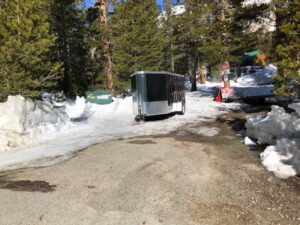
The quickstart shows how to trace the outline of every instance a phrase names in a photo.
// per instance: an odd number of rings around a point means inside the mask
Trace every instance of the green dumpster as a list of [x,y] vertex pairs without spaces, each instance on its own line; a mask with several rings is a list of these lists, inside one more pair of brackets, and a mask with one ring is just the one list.
[[252,65],[254,64],[257,57],[257,54],[258,56],[261,52],[258,50],[253,51],[244,53],[242,60],[242,64],[243,66]]
[[107,90],[94,90],[96,91],[92,91],[86,92],[86,101],[88,102],[97,104],[102,105],[109,104],[113,101],[112,99],[112,95],[111,91]]

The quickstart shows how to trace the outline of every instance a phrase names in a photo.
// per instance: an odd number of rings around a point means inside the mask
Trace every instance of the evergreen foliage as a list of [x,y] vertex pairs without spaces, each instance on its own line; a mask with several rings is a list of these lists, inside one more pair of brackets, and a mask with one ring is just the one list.
[[229,53],[230,57],[229,59],[238,63],[241,64],[242,57],[245,52],[249,52],[255,50],[260,50],[267,54],[271,58],[273,54],[272,47],[272,32],[267,32],[264,27],[258,28],[256,30],[252,30],[251,27],[254,24],[258,24],[262,23],[266,16],[272,14],[272,9],[269,4],[256,4],[244,6],[242,4],[243,0],[231,0],[229,12],[231,19],[229,23],[229,43],[230,49]]
[[102,42],[101,37],[103,36],[103,32],[100,28],[100,14],[98,9],[92,7],[87,10],[87,33],[86,37],[87,43],[87,47],[89,50],[86,70],[86,74],[89,85],[89,89],[93,89],[93,90],[101,88],[101,89],[105,89],[105,75],[103,71],[102,48]]
[[163,70],[163,41],[164,39],[162,30],[158,25],[158,17],[160,13],[155,1],[155,0],[144,1],[140,0],[130,0],[120,2],[115,9],[115,13],[110,20],[110,25],[112,28],[112,36],[111,40],[112,44],[112,57],[114,68],[114,74],[119,79],[115,83],[116,89],[120,89],[128,87],[128,82],[131,74],[136,71],[145,70]]
[[[5,100],[8,95],[20,94],[26,97],[37,98],[42,90],[50,91],[63,89],[68,96],[82,95],[87,89],[105,88],[104,53],[104,40],[111,40],[111,47],[108,51],[112,54],[114,81],[117,91],[123,91],[129,87],[129,75],[138,70],[166,70],[181,74],[189,73],[192,79],[192,90],[196,90],[196,74],[199,67],[204,65],[209,68],[219,68],[219,64],[225,61],[229,61],[239,65],[244,53],[255,50],[260,50],[267,54],[269,59],[276,60],[278,67],[278,75],[276,79],[277,94],[287,96],[300,97],[299,30],[300,5],[299,0],[275,0],[270,4],[256,4],[246,6],[242,4],[243,0],[164,0],[165,15],[161,16],[155,0],[131,0],[121,1],[115,0],[107,1],[113,8],[113,15],[109,17],[109,24],[105,29],[101,29],[99,10],[94,8],[84,9],[84,0],[1,0],[0,7],[0,101]],[[264,28],[250,29],[253,24],[263,22],[264,16],[276,15],[276,32],[268,32]],[[172,7],[177,4],[184,4],[186,11],[182,14],[172,14]]]
[[[199,65],[209,64],[209,65],[213,64],[212,60],[215,56],[210,55],[214,52],[216,56],[219,52],[213,50],[219,49],[217,46],[218,43],[214,41],[213,33],[211,28],[212,28],[216,20],[213,14],[213,10],[216,5],[213,1],[201,0],[185,0],[185,13],[183,19],[183,23],[181,27],[181,38],[180,42],[182,46],[181,48],[184,49],[187,61],[189,75],[190,75],[192,83],[192,91],[196,91],[196,75]],[[218,33],[218,32],[214,27],[214,31]]]
[[53,0],[52,11],[52,30],[57,37],[55,44],[55,57],[63,64],[63,71],[62,78],[59,84],[61,89],[70,96],[76,96],[76,94],[82,94],[88,87],[88,82],[86,74],[86,70],[89,51],[86,41],[86,36],[87,32],[84,8],[79,5],[83,3],[83,0]]
[[50,4],[48,0],[28,0],[24,1],[18,0],[6,0],[1,2],[0,9],[0,44],[1,48],[0,55],[0,100],[5,100],[8,95],[14,95],[19,94],[28,97],[35,97],[39,96],[41,90],[45,88],[55,88],[58,77],[58,73],[61,65],[55,60],[49,60],[52,56],[52,48],[56,39],[54,35],[50,33],[50,27],[49,14]]
[[278,67],[277,86],[276,94],[285,96],[289,96],[299,98],[300,96],[300,0],[294,0],[286,1],[276,0],[276,12],[278,28],[276,34],[276,50],[278,63]]

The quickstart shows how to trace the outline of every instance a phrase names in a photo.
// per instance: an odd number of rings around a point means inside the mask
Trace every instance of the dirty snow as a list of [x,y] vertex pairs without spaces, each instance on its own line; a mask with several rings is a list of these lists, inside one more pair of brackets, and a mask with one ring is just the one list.
[[262,144],[270,144],[261,155],[262,164],[270,171],[280,178],[285,178],[300,174],[300,117],[295,113],[286,113],[284,109],[278,106],[272,106],[272,111],[268,113],[266,117],[256,117],[248,118],[246,125],[247,131],[247,136],[255,139]]

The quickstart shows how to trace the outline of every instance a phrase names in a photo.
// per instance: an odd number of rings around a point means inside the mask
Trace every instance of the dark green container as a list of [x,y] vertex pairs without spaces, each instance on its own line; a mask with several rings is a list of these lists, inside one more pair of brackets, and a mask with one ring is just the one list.
[[111,91],[107,90],[94,90],[96,91],[92,91],[86,92],[86,101],[92,103],[98,104],[100,105],[104,105],[112,103],[112,95]]

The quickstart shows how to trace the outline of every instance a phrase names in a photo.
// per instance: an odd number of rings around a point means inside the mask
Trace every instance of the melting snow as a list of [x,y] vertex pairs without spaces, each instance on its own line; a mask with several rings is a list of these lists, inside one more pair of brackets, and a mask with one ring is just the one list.
[[288,114],[283,108],[276,106],[272,106],[272,110],[265,118],[261,117],[253,117],[248,119],[246,124],[247,134],[249,137],[257,139],[260,144],[270,144],[261,155],[262,164],[270,171],[274,172],[277,177],[284,178],[300,174],[300,117],[296,113]]
[[[213,101],[211,96],[203,96],[198,92],[188,93],[186,103],[187,110],[185,115],[176,115],[167,119],[159,121],[152,121],[144,123],[135,123],[132,111],[132,98],[118,99],[114,99],[114,103],[107,105],[99,105],[86,103],[84,98],[77,98],[75,102],[65,102],[65,107],[57,108],[53,107],[50,103],[38,101],[34,102],[27,100],[20,96],[10,97],[7,102],[0,104],[0,112],[2,116],[0,120],[0,162],[0,168],[17,168],[25,166],[48,165],[67,158],[73,153],[94,144],[114,139],[145,135],[149,135],[166,134],[180,126],[187,123],[198,121],[199,117],[214,118],[221,113],[218,108],[222,105]],[[216,134],[217,131],[210,130],[210,135]]]

